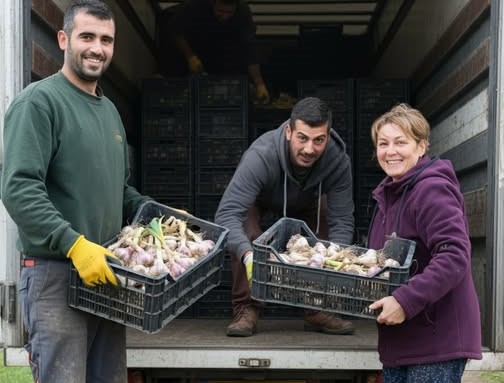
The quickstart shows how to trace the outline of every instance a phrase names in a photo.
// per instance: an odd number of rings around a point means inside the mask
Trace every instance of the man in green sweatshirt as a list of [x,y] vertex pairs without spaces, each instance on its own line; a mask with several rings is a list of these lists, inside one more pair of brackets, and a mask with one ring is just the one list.
[[64,52],[64,65],[58,73],[28,86],[12,103],[5,117],[2,186],[2,201],[19,230],[18,248],[23,257],[20,285],[20,295],[25,325],[29,333],[27,344],[34,380],[41,383],[58,382],[96,382],[123,383],[127,381],[125,326],[70,308],[67,303],[69,271],[72,262],[85,284],[92,285],[109,283],[117,285],[117,279],[106,261],[114,256],[99,244],[112,238],[122,229],[123,211],[131,215],[147,198],[128,185],[129,171],[127,144],[124,128],[115,106],[104,95],[97,83],[111,62],[114,50],[115,24],[111,10],[99,0],[77,0],[66,10],[63,29],[57,35],[59,46]]

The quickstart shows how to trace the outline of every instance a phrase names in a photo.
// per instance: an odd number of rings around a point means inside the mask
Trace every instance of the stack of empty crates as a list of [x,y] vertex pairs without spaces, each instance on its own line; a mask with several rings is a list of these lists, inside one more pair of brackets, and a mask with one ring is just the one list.
[[201,76],[195,80],[196,105],[195,116],[195,182],[196,186],[195,199],[195,212],[198,217],[206,220],[213,221],[220,200],[244,152],[248,146],[247,109],[247,78],[239,76]]
[[[211,76],[202,76],[195,79],[195,186],[195,216],[206,220],[214,221],[215,213],[223,193],[232,177],[242,155],[248,146],[247,101],[247,77]],[[232,316],[231,291],[232,279],[230,254],[225,254],[220,285],[208,293],[185,313],[184,317],[205,318],[220,318]]]
[[381,181],[386,176],[379,166],[374,154],[374,149],[371,138],[371,127],[374,120],[399,102],[406,102],[410,99],[407,81],[403,80],[390,80],[358,79],[356,83],[357,112],[356,117],[356,145],[358,149],[355,153],[355,177],[354,184],[356,228],[361,235],[366,235],[373,212],[374,204],[372,197],[372,191]]
[[141,189],[143,193],[148,195],[160,202],[171,207],[183,209],[192,212],[194,208],[194,184],[193,145],[192,140],[193,134],[192,111],[191,107],[192,91],[191,79],[187,78],[162,79],[156,78],[143,80],[142,103],[141,158]]
[[351,79],[328,79],[324,80],[298,80],[298,91],[300,98],[311,97],[317,97],[325,101],[332,112],[332,127],[339,135],[345,143],[346,147],[346,151],[352,161],[353,159],[354,136],[353,131],[354,121],[353,117],[354,109],[354,81]]
[[276,129],[284,122],[290,118],[291,108],[275,108],[258,105],[250,106],[249,113],[249,131],[250,143],[268,131]]

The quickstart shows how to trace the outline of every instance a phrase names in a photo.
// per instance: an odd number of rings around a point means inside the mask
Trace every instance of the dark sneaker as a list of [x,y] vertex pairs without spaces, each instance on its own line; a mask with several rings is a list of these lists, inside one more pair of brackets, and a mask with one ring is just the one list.
[[259,315],[259,309],[251,305],[241,305],[235,309],[235,313],[232,322],[228,326],[226,332],[227,336],[244,337],[248,337],[253,335],[256,331],[257,327],[257,323]]
[[316,331],[326,333],[328,334],[341,335],[353,334],[354,330],[352,322],[344,320],[340,317],[334,314],[328,312],[311,310],[305,310],[304,323],[304,331]]

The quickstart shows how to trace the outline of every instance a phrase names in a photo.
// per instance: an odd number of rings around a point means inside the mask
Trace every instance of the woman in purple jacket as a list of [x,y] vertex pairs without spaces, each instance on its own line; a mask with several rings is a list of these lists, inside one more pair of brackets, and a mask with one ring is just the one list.
[[378,162],[387,175],[372,193],[377,205],[369,233],[368,247],[382,249],[387,236],[394,233],[399,237],[410,239],[417,243],[409,281],[395,290],[392,294],[373,303],[369,308],[381,310],[377,318],[379,338],[378,349],[383,368],[383,383],[460,382],[467,359],[481,359],[481,334],[479,305],[471,274],[471,249],[462,193],[453,168],[449,161],[429,158],[426,154],[429,144],[430,125],[420,112],[405,104],[400,104],[377,119],[372,125],[371,132]]

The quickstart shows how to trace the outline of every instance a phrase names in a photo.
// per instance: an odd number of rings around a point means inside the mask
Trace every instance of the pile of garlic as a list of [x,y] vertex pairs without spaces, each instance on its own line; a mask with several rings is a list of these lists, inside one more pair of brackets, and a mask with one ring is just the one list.
[[[379,250],[369,249],[363,254],[362,249],[354,246],[343,247],[335,243],[330,242],[327,247],[321,242],[317,242],[313,247],[309,245],[308,240],[300,234],[295,234],[288,241],[285,251],[279,254],[282,261],[286,263],[345,272],[366,276],[373,276],[380,272],[384,267],[400,267],[399,262],[391,258],[387,258],[383,251]],[[275,256],[271,254],[271,259],[276,260]],[[383,273],[382,277],[387,277],[386,273]]]

